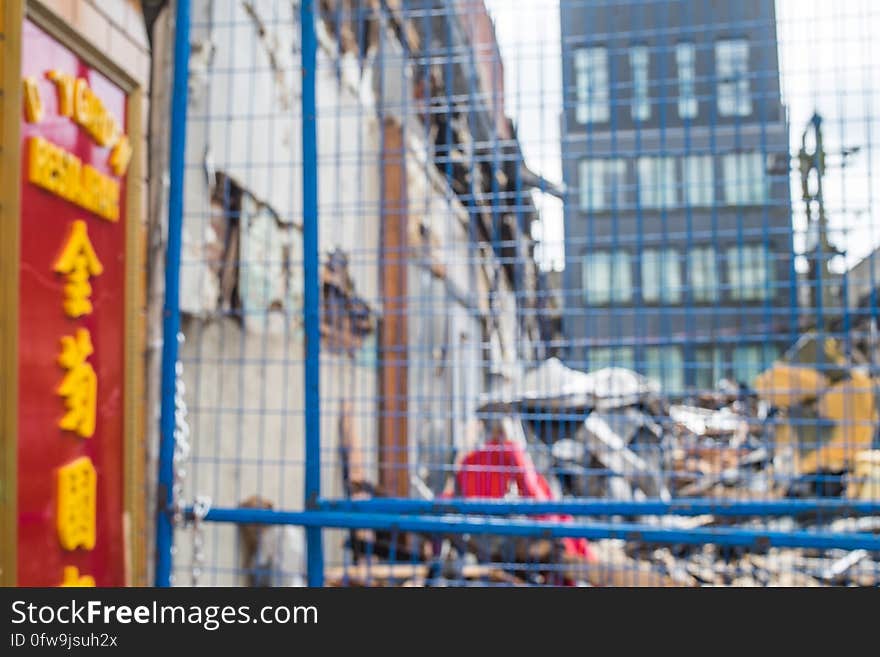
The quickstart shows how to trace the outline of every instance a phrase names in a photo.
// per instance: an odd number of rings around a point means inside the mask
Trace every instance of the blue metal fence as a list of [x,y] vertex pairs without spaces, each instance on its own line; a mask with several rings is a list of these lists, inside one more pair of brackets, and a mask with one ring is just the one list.
[[878,88],[872,72],[870,37],[880,10],[859,0],[832,9],[819,2],[703,2],[696,0],[356,0],[178,1],[175,35],[157,541],[156,584],[503,585],[876,585],[880,574],[880,453],[877,449],[877,344],[872,177]]
[[175,433],[175,404],[180,323],[179,284],[183,211],[183,194],[188,91],[187,76],[190,51],[189,43],[190,3],[185,1],[176,3],[174,66],[174,77],[172,99],[169,211],[165,274],[165,302],[163,310],[163,334],[161,416],[158,483],[159,487],[159,510],[156,523],[157,540],[155,578],[157,585],[167,586],[171,577],[175,504],[179,505],[183,500],[174,500],[174,458],[175,446],[179,437]]

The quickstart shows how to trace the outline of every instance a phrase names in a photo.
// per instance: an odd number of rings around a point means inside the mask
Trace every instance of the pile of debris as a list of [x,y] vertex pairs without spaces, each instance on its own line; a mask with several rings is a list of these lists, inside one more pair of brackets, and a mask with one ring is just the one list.
[[[657,577],[666,577],[678,586],[734,586],[738,587],[791,586],[804,587],[833,586],[880,586],[880,563],[867,550],[839,550],[823,551],[789,548],[769,548],[761,552],[751,551],[708,544],[700,546],[655,546],[612,539],[599,541],[593,544],[606,568],[614,568],[620,572],[616,580],[628,586],[656,586]],[[653,573],[654,582],[644,574]]]
[[[631,500],[707,499],[718,502],[823,497],[880,502],[880,450],[875,449],[878,423],[877,384],[862,366],[848,367],[837,342],[806,335],[755,381],[752,388],[722,380],[718,390],[697,397],[694,404],[669,403],[653,382],[625,369],[611,368],[588,374],[572,370],[551,359],[524,378],[522,392],[487,400],[481,411],[495,415],[507,413],[521,419],[529,451],[541,471],[552,480],[561,496]],[[880,582],[880,555],[861,550],[848,551],[769,548],[733,548],[717,545],[659,545],[645,542],[606,540],[590,543],[598,565],[630,575],[631,585],[656,582],[658,575],[678,585],[875,585]],[[847,518],[845,505],[836,517],[833,512],[756,519],[713,516],[640,518],[639,523],[658,523],[679,528],[739,527],[759,531],[880,532],[880,517]]]
[[[422,490],[435,498],[555,500],[581,498],[621,501],[697,499],[716,503],[814,498],[837,498],[880,503],[880,452],[874,443],[878,425],[877,384],[862,367],[847,367],[837,344],[807,335],[748,387],[728,383],[687,403],[670,403],[656,382],[627,369],[607,368],[589,374],[571,369],[552,358],[525,374],[514,389],[494,392],[481,400],[478,412],[484,428],[484,441],[451,462],[450,476],[443,491]],[[745,547],[716,544],[683,545],[635,540],[534,539],[352,530],[346,543],[352,564],[328,572],[328,582],[337,585],[425,586],[483,584],[495,585],[756,586],[880,585],[880,553],[863,550],[826,550],[774,547],[755,541]],[[880,534],[880,515],[852,516],[852,508],[844,504],[794,515],[754,517],[719,514],[628,517],[620,521],[679,529],[740,528],[758,536],[763,532],[808,532]],[[353,499],[384,494],[365,479],[365,467],[348,462],[346,490]],[[543,521],[574,522],[570,515],[541,515]]]

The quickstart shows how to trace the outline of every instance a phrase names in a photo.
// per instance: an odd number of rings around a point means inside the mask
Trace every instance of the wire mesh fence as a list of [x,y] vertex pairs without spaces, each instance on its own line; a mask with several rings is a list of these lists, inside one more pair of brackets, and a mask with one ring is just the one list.
[[322,0],[313,4],[276,0],[190,2],[189,57],[179,310],[182,315],[177,419],[190,450],[177,452],[177,483],[190,520],[176,523],[174,576],[177,584],[330,585],[875,585],[880,575],[880,461],[877,440],[878,409],[875,186],[880,78],[872,59],[880,9],[874,2],[633,0]]

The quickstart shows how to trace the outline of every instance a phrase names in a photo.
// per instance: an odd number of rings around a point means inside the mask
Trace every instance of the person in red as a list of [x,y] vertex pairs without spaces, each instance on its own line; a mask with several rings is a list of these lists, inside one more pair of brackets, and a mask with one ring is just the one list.
[[[537,470],[532,459],[523,447],[507,438],[502,426],[498,424],[489,440],[482,446],[470,452],[461,460],[456,476],[457,492],[463,498],[504,498],[514,487],[520,498],[549,501],[555,498],[547,481]],[[597,560],[587,540],[582,538],[563,538],[562,542],[567,555],[593,562]],[[572,516],[560,514],[538,516],[549,521],[568,522],[573,520]]]

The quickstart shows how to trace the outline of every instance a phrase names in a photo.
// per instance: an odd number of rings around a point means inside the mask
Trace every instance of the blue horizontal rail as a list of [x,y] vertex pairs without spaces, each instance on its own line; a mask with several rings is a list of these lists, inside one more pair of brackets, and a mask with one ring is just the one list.
[[627,501],[623,502],[597,498],[580,498],[575,500],[539,501],[503,501],[454,498],[439,500],[420,500],[400,498],[374,498],[365,500],[320,500],[315,508],[322,511],[427,514],[445,514],[454,513],[488,515],[537,514],[563,514],[575,516],[618,515],[626,516],[649,515],[669,515],[692,516],[710,514],[727,517],[750,516],[778,516],[808,514],[847,515],[880,515],[880,502],[833,499],[813,499],[755,500],[746,501],[722,499],[682,499],[666,502],[659,500]]
[[295,525],[306,527],[351,528],[432,533],[447,533],[554,538],[620,539],[653,543],[678,544],[710,544],[759,548],[784,547],[880,551],[880,536],[862,533],[841,533],[798,531],[787,532],[764,530],[757,528],[705,527],[689,529],[668,528],[636,523],[574,522],[570,523],[530,519],[524,520],[471,516],[432,516],[326,511],[284,511],[238,508],[215,508],[208,511],[203,520],[211,522],[246,524]]

